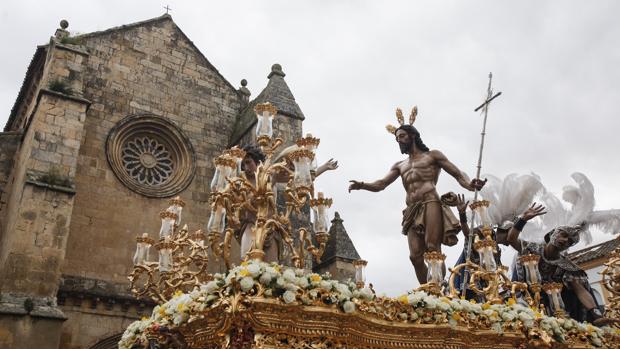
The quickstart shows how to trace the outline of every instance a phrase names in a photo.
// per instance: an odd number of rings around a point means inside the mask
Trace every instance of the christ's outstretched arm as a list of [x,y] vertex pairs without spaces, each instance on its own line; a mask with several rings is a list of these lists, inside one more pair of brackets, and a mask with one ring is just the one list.
[[366,183],[361,181],[350,180],[349,193],[353,190],[359,190],[361,189],[369,191],[376,192],[384,190],[387,186],[394,182],[400,175],[400,171],[397,163],[393,166],[385,177],[376,181],[370,183]]

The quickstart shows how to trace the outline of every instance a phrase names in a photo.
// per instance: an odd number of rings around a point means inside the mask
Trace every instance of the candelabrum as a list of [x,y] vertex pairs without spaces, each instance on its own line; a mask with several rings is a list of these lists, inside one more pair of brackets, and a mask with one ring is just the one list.
[[[207,270],[208,260],[207,247],[204,242],[206,237],[204,233],[200,230],[190,233],[186,225],[179,229],[182,208],[186,205],[180,198],[176,197],[170,201],[170,206],[164,211],[160,213],[161,225],[158,243],[150,238],[147,233],[136,238],[137,245],[133,260],[134,264],[133,270],[129,276],[131,291],[139,298],[149,298],[158,303],[162,303],[170,299],[178,289],[187,293],[197,286],[212,279]],[[149,261],[149,253],[152,246],[158,251],[158,262]]]
[[607,315],[605,316],[612,318],[620,319],[620,247],[611,253],[608,261],[604,264],[605,268],[601,271],[602,279],[602,283],[605,288],[611,294],[608,298]]
[[508,268],[497,263],[494,254],[497,253],[497,245],[492,236],[493,232],[491,225],[491,221],[488,214],[489,201],[483,200],[471,203],[470,207],[474,213],[475,218],[474,222],[484,238],[479,239],[475,231],[470,232],[469,238],[473,238],[475,242],[473,246],[479,257],[479,263],[474,263],[470,257],[465,262],[450,269],[451,275],[449,281],[450,293],[451,297],[455,298],[459,296],[458,286],[455,283],[455,279],[464,269],[469,273],[469,279],[468,288],[483,297],[486,302],[498,304],[503,302],[503,298],[502,294],[506,291],[511,290],[523,289],[525,285],[511,282],[507,275],[506,275]]
[[[319,263],[329,237],[328,209],[332,203],[332,199],[326,197],[320,192],[314,197],[314,174],[316,170],[314,152],[320,140],[309,135],[297,141],[297,146],[275,161],[273,154],[285,142],[280,138],[273,138],[272,121],[277,112],[276,108],[268,103],[256,105],[257,122],[256,133],[258,143],[266,157],[265,161],[259,164],[253,178],[247,178],[240,168],[246,152],[238,147],[227,149],[214,159],[215,171],[210,187],[210,217],[206,228],[207,235],[200,230],[190,234],[186,225],[180,229],[181,215],[185,203],[178,196],[170,201],[170,206],[160,214],[161,224],[158,243],[146,233],[136,239],[137,243],[133,270],[129,276],[132,292],[139,298],[149,297],[160,304],[168,300],[178,291],[187,292],[213,278],[207,271],[209,248],[216,258],[222,257],[228,269],[232,266],[230,255],[231,244],[236,232],[243,234],[249,224],[253,240],[245,258],[263,260],[265,256],[265,242],[274,234],[278,235],[292,253],[292,262],[299,268],[304,268],[306,250]],[[307,228],[299,228],[299,244],[296,249],[291,234],[293,230],[290,218],[294,212],[299,213],[307,205],[312,209],[314,238]],[[286,183],[284,194],[286,209],[278,212],[274,182],[281,180]],[[158,261],[149,261],[150,247],[155,247],[158,252]]]
[[[216,256],[222,256],[226,265],[230,268],[230,243],[235,232],[244,229],[244,225],[250,224],[253,241],[244,258],[263,260],[265,256],[265,242],[275,233],[292,253],[292,260],[296,267],[304,268],[305,251],[309,252],[318,262],[324,251],[328,238],[329,223],[327,213],[332,201],[319,193],[314,199],[313,170],[314,151],[319,143],[319,139],[308,136],[297,141],[297,147],[276,161],[273,154],[285,141],[280,138],[273,138],[273,130],[272,121],[277,112],[276,108],[268,103],[256,105],[257,123],[256,132],[257,142],[266,157],[265,161],[259,164],[253,178],[248,178],[239,171],[239,165],[245,154],[239,149],[229,150],[215,159],[216,170],[211,187],[211,217],[208,227],[209,240]],[[298,231],[300,245],[295,248],[292,236],[293,228],[290,219],[291,214],[300,212],[308,203],[312,208],[314,237],[318,245],[314,246],[309,230],[303,227]],[[285,178],[284,200],[286,204],[285,212],[278,212],[274,187],[274,180]],[[224,234],[224,243],[217,243]],[[245,218],[243,224],[241,217],[252,217],[249,219]]]

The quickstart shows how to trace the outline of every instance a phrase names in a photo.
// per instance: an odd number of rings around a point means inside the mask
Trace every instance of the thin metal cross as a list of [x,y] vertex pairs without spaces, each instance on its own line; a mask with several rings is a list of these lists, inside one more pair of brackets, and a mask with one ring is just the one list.
[[[489,79],[486,100],[473,111],[476,112],[483,108],[484,117],[482,130],[478,161],[477,166],[476,179],[480,179],[482,159],[482,155],[484,147],[484,143],[486,132],[486,128],[488,113],[490,102],[502,94],[502,92],[499,92],[493,95],[492,84],[492,73],[489,73]],[[466,247],[466,261],[470,261],[474,227],[474,216],[475,212],[472,212],[472,219],[470,225],[470,234],[468,239],[468,243]],[[462,296],[466,295],[467,282],[466,281],[469,277],[469,271],[466,267],[462,283]],[[479,191],[475,188],[474,195],[474,202],[477,200]]]
[[163,8],[166,9],[166,13],[167,15],[170,10],[173,10],[167,5]]

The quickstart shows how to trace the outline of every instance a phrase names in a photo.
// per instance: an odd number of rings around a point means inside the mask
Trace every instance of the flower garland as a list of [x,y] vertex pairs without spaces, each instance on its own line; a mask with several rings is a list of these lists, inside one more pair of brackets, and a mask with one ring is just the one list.
[[376,297],[373,291],[367,287],[358,289],[353,282],[344,283],[330,278],[329,274],[320,275],[303,270],[286,267],[273,263],[253,261],[245,262],[223,274],[215,274],[214,279],[188,293],[177,291],[171,300],[154,308],[151,316],[130,324],[124,333],[119,343],[119,349],[130,349],[133,344],[139,341],[145,343],[148,331],[156,331],[161,327],[175,328],[192,321],[213,306],[217,306],[217,301],[238,292],[252,296],[261,296],[267,298],[276,298],[285,304],[324,305],[337,307],[345,313],[360,312],[388,320],[422,324],[448,324],[453,327],[461,325],[478,328],[490,328],[500,333],[507,331],[522,331],[527,335],[532,330],[541,334],[548,342],[552,337],[555,341],[564,342],[570,337],[586,338],[593,346],[603,346],[605,336],[620,337],[620,331],[608,327],[600,328],[573,320],[546,316],[528,307],[516,303],[511,299],[505,304],[482,304],[460,299],[452,299],[434,296],[422,291],[415,291],[396,298]]

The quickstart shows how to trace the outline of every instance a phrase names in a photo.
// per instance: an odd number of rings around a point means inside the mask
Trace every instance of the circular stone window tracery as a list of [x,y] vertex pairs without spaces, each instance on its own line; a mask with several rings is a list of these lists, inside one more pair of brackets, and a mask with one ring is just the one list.
[[154,197],[166,197],[173,196],[187,187],[193,178],[195,170],[194,152],[190,142],[180,129],[165,119],[151,115],[129,116],[122,120],[111,130],[106,142],[106,154],[110,165],[114,173],[121,182],[130,189],[145,196]]

